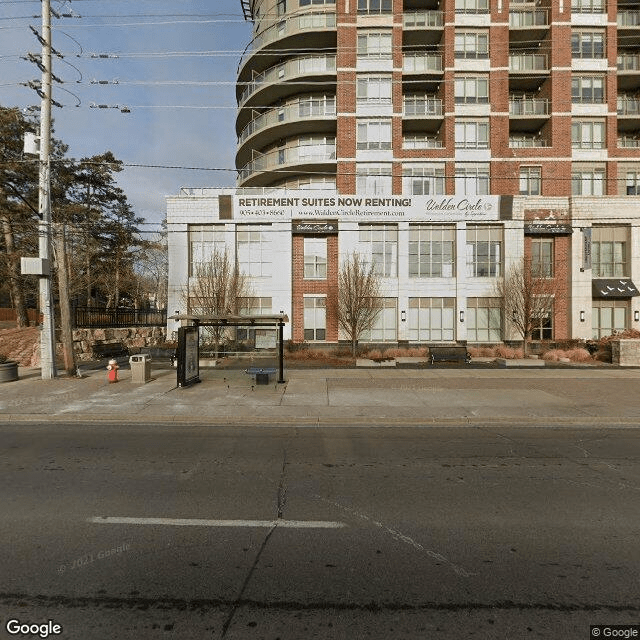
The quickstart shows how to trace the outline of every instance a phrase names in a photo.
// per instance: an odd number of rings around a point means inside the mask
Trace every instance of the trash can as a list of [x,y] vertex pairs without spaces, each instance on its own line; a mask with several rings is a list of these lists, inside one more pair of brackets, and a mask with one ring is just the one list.
[[151,378],[151,358],[149,354],[138,354],[130,356],[129,360],[131,371],[131,381],[134,383],[143,384],[149,382]]

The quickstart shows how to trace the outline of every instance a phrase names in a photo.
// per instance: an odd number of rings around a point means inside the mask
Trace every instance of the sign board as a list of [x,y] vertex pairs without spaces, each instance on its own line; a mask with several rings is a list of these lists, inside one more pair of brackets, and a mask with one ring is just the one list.
[[255,329],[255,348],[260,349],[275,349],[277,346],[277,342],[276,331],[272,329]]
[[592,269],[592,228],[582,228],[583,240],[583,252],[582,269],[583,271]]
[[292,223],[292,229],[293,233],[300,234],[325,235],[338,234],[338,221],[318,222],[314,222],[296,221]]
[[265,196],[233,195],[233,216],[236,221],[244,220],[285,221],[315,218],[356,221],[379,220],[399,221],[403,220],[451,222],[458,221],[496,221],[500,219],[500,196],[452,196],[446,195],[424,196],[385,196],[372,197],[356,195],[330,195],[320,192],[310,192],[304,196],[293,196],[284,192],[280,195],[276,193]]
[[178,357],[177,380],[178,387],[184,387],[196,382],[200,382],[199,375],[199,330],[197,326],[195,327],[180,327],[178,330],[178,346],[177,353]]
[[524,223],[524,231],[525,235],[572,235],[572,229],[571,225],[561,224],[531,223]]

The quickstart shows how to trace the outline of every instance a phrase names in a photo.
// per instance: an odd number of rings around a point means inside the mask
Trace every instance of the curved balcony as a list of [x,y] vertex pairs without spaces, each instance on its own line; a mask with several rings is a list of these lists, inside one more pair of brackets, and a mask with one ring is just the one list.
[[336,174],[336,144],[313,144],[311,145],[301,145],[276,149],[255,158],[240,169],[238,179],[238,187],[245,187],[264,186],[270,184],[277,178],[282,178],[281,171],[300,173],[310,172],[311,173],[324,172]]
[[[307,92],[312,89],[316,80],[325,78],[322,84],[326,84],[326,76],[331,76],[331,82],[335,83],[336,73],[336,55],[315,55],[297,57],[278,64],[256,75],[244,85],[238,83],[238,103],[240,107],[249,107],[255,104],[265,105],[274,103],[293,93]],[[299,80],[309,81],[308,86]],[[332,85],[333,90],[336,86]]]
[[251,150],[257,148],[263,148],[276,141],[283,138],[303,134],[335,132],[336,126],[336,107],[335,96],[331,95],[303,97],[281,106],[276,107],[260,114],[249,122],[240,133],[238,139],[238,150],[236,158],[236,167],[242,167],[249,162]]
[[[283,50],[298,51],[302,49],[309,50],[336,47],[336,18],[335,5],[331,5],[332,8],[321,11],[303,11],[294,15],[286,16],[278,20],[256,35],[246,49],[239,63],[238,82],[250,82],[253,74],[261,72],[276,64],[283,54]],[[261,55],[253,55],[259,51]]]

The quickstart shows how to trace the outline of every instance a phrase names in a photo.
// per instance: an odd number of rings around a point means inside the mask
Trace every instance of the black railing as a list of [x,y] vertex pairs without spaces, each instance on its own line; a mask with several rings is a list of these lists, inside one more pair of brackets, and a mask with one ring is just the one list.
[[156,310],[143,310],[124,308],[118,308],[110,309],[94,307],[75,307],[75,326],[79,328],[95,327],[108,328],[115,328],[139,326],[162,326],[166,325],[166,319],[167,315],[165,310],[160,311]]

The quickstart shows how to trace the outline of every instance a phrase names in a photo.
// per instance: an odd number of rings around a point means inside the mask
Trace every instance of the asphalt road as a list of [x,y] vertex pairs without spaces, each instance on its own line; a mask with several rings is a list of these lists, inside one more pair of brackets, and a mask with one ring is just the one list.
[[[640,624],[640,432],[634,428],[463,427],[393,428],[221,428],[139,425],[19,425],[0,425],[0,638],[131,639],[284,639],[345,638],[452,640],[461,638],[587,640],[591,624]],[[11,618],[26,624],[51,624],[35,634],[12,634]]]

